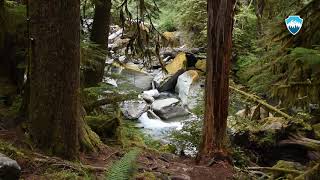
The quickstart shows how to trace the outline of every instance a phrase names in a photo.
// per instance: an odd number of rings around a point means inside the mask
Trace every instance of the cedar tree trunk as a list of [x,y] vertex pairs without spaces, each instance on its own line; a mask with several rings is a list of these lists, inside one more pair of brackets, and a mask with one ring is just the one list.
[[229,70],[232,46],[232,38],[233,20],[235,0],[208,0],[208,38],[207,73],[206,83],[205,102],[205,112],[203,130],[203,137],[200,149],[200,156],[214,156],[217,154],[225,154],[226,152],[224,141],[225,139],[227,122],[229,94]]

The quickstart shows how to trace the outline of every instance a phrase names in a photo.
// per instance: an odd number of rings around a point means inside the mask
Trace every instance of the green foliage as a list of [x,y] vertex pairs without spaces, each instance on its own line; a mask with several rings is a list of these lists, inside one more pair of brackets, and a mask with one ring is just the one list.
[[139,154],[140,154],[140,150],[136,148],[134,149],[133,149],[126,154],[118,161],[113,164],[106,174],[106,180],[127,180],[131,178],[136,169],[136,160]]
[[191,154],[195,154],[198,150],[201,141],[202,127],[202,121],[200,120],[188,120],[183,122],[183,126],[181,130],[173,130],[170,135],[169,137],[173,145],[175,145],[178,150],[181,151],[187,151],[193,153]]
[[251,53],[257,50],[257,45],[256,47],[257,41],[257,18],[255,14],[254,9],[252,6],[247,6],[243,5],[242,7],[241,5],[235,17],[235,21],[234,24],[233,35],[234,47],[237,54],[242,60],[247,58],[246,56],[251,56],[248,58],[253,58],[252,57]]
[[20,27],[24,22],[25,24],[25,18],[26,10],[24,5],[19,4],[14,1],[5,1],[4,6],[5,7],[1,7],[0,5],[0,49],[3,48],[5,36],[5,33],[15,33],[19,30],[18,27]]
[[70,170],[62,170],[52,169],[48,169],[45,173],[43,178],[47,179],[62,180],[76,180],[80,179],[85,180],[89,180],[94,179],[94,176],[92,176],[88,173],[83,175],[76,172],[74,172]]
[[24,152],[24,151],[17,148],[11,144],[3,141],[0,141],[0,152],[13,159],[15,159],[26,158],[27,156],[27,152]]
[[81,55],[80,61],[81,63],[81,69],[95,69],[95,67],[100,65],[101,64],[100,61],[103,61],[104,63],[106,56],[107,58],[107,51],[100,48],[99,49],[99,45],[93,43],[88,41],[82,40],[80,46],[81,44],[81,51],[80,49]]
[[121,128],[121,136],[122,146],[125,148],[127,148],[132,146],[145,147],[149,148],[153,150],[159,150],[162,146],[160,142],[156,140],[153,139],[150,135],[143,133],[140,129],[136,127],[136,122],[128,121],[130,120],[125,120],[122,125]]
[[233,162],[235,166],[240,168],[244,168],[248,166],[250,162],[250,160],[248,156],[246,154],[241,148],[236,146],[232,150],[232,156]]

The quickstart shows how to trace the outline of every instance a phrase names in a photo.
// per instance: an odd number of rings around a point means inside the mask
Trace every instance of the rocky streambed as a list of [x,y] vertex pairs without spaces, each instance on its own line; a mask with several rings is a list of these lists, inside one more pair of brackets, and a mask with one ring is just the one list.
[[[139,127],[142,127],[145,132],[151,135],[155,138],[161,139],[165,137],[166,132],[171,129],[180,129],[184,120],[196,120],[197,118],[192,112],[195,107],[203,102],[203,97],[205,77],[204,78],[206,62],[200,54],[203,53],[203,49],[188,49],[184,47],[176,48],[162,48],[160,54],[166,67],[162,69],[160,63],[154,56],[146,67],[144,59],[135,59],[124,55],[125,41],[121,38],[122,28],[113,27],[113,32],[109,37],[109,45],[111,56],[106,61],[107,66],[105,82],[117,87],[124,84],[128,84],[127,90],[134,89],[140,92],[137,99],[123,102],[121,105],[121,109],[126,119],[133,120],[137,120]],[[115,73],[123,77],[119,79],[113,79],[108,76]]]

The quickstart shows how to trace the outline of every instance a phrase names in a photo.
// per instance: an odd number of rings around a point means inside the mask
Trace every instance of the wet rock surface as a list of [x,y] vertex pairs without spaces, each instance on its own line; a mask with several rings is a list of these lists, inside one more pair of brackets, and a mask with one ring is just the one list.
[[17,162],[8,157],[3,154],[0,153],[0,179],[5,180],[18,180],[20,176],[21,172],[21,169]]

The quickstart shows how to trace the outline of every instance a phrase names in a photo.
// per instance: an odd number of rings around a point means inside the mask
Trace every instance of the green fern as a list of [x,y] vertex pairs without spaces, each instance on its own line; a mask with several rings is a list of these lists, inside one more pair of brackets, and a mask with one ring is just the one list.
[[130,151],[126,154],[118,161],[113,164],[106,174],[106,180],[128,180],[133,174],[136,169],[136,161],[137,157],[140,153],[141,150],[136,148]]

